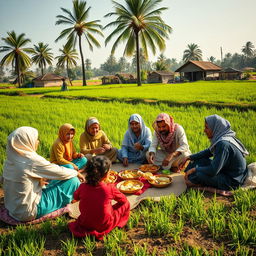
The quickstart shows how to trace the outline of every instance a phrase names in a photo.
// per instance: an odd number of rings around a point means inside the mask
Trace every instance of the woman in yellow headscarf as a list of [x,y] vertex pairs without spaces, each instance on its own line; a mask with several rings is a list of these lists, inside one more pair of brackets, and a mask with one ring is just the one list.
[[85,131],[81,134],[80,139],[80,151],[88,158],[93,156],[94,155],[104,155],[110,159],[112,163],[116,160],[117,156],[117,149],[112,147],[111,143],[106,134],[101,130],[99,121],[95,117],[91,117],[86,120],[85,127]]
[[57,138],[52,146],[50,156],[50,162],[69,168],[77,170],[79,170],[85,167],[87,160],[82,153],[77,153],[73,144],[73,138],[75,134],[75,128],[70,124],[67,123],[62,125],[59,129],[59,133]]

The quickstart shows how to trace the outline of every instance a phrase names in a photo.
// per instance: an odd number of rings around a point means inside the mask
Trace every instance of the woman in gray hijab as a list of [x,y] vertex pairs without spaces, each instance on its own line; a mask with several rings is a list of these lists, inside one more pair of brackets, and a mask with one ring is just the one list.
[[[235,136],[235,132],[231,130],[231,127],[229,121],[215,114],[205,118],[205,127],[204,131],[211,143],[209,148],[198,153],[189,156],[184,159],[183,164],[188,160],[191,160],[185,171],[185,181],[188,186],[209,186],[224,190],[234,189],[243,184],[248,172],[246,164],[245,156],[249,154],[243,145]],[[213,159],[209,158],[213,157]]]

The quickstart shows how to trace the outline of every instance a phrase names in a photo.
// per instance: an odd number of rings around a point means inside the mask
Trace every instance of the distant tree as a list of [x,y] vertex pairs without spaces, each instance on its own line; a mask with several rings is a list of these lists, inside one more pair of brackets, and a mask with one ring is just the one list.
[[113,74],[119,71],[119,66],[114,55],[111,54],[106,61],[106,62],[101,65],[101,69],[102,69],[106,71],[111,74]]
[[5,74],[4,69],[4,68],[1,64],[0,66],[0,81],[3,81],[4,79]]
[[166,62],[158,61],[153,64],[155,65],[153,65],[155,70],[158,71],[164,71],[168,70],[167,63]]
[[44,69],[46,68],[46,64],[51,65],[53,60],[53,55],[51,51],[51,49],[48,44],[44,44],[43,42],[39,42],[38,45],[34,45],[34,51],[32,57],[32,62],[38,65],[41,70],[41,75],[45,74],[44,73]]
[[76,60],[78,59],[78,55],[76,50],[74,49],[72,44],[70,43],[68,43],[62,47],[63,48],[58,50],[61,52],[61,55],[56,57],[56,58],[58,61],[56,65],[62,67],[66,67],[67,76],[68,76],[71,85],[72,87],[72,83],[69,74],[69,68],[73,67],[71,66],[76,66],[77,64]]
[[[35,79],[35,73],[33,71],[29,70],[25,67],[22,67],[20,71],[20,80],[22,84],[30,82],[34,77]],[[12,76],[15,80],[13,81],[17,81],[18,79],[18,77],[15,71],[14,73],[13,71]]]
[[6,38],[2,38],[2,40],[8,45],[0,47],[0,52],[8,52],[2,59],[0,63],[0,65],[7,65],[12,64],[12,68],[13,66],[17,75],[17,80],[19,87],[21,86],[21,82],[20,75],[21,69],[25,69],[31,65],[31,60],[29,56],[25,53],[32,53],[34,49],[30,48],[24,48],[24,46],[30,42],[30,39],[25,38],[25,34],[23,33],[19,35],[18,35],[13,31],[9,32],[7,32],[8,36]]
[[202,52],[198,45],[193,43],[187,45],[187,49],[184,50],[183,57],[183,61],[188,62],[186,61],[193,60],[198,61],[202,60]]
[[165,41],[171,31],[171,27],[164,22],[160,16],[163,11],[167,9],[166,7],[156,8],[163,0],[125,0],[125,6],[116,1],[111,0],[114,5],[115,11],[104,16],[107,17],[116,16],[116,19],[105,26],[104,29],[113,26],[115,27],[112,33],[106,38],[105,42],[106,46],[114,36],[118,36],[112,47],[111,53],[114,54],[117,47],[121,42],[126,42],[124,54],[128,56],[132,55],[136,48],[136,54],[137,62],[136,60],[137,72],[137,82],[138,86],[141,86],[140,59],[140,45],[144,49],[146,58],[148,55],[148,45],[154,54],[156,53],[156,44],[161,51],[165,49],[166,46]]
[[242,53],[247,57],[245,58],[249,58],[253,56],[254,55],[254,51],[253,49],[255,48],[252,42],[248,41],[242,48]]
[[120,57],[119,62],[118,60],[119,70],[121,72],[126,72],[128,71],[130,67],[130,63],[127,61],[125,57]]
[[87,58],[85,61],[85,69],[88,70],[86,71],[91,70],[91,64],[92,64],[90,59]]
[[208,59],[208,61],[214,63],[216,59],[214,56],[210,56]]
[[167,58],[165,57],[163,53],[162,53],[158,56],[157,61],[162,62],[166,62]]
[[62,24],[67,25],[71,25],[71,27],[65,29],[61,32],[59,37],[54,41],[57,41],[62,38],[67,37],[69,43],[75,45],[78,37],[80,55],[81,57],[82,68],[83,80],[83,86],[87,85],[86,84],[85,72],[84,59],[82,49],[82,36],[84,35],[85,39],[88,44],[91,51],[93,50],[93,45],[100,48],[100,44],[92,34],[98,34],[103,36],[101,30],[102,26],[99,24],[100,20],[88,21],[88,17],[89,11],[91,7],[86,8],[86,1],[73,0],[73,10],[72,12],[64,8],[60,9],[68,16],[60,15],[57,16],[58,20],[56,21],[56,25]]

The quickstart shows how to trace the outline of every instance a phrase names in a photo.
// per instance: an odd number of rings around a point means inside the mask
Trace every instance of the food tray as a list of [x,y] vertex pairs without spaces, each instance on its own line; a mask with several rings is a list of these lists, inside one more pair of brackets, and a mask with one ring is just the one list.
[[161,167],[153,164],[143,164],[145,165],[141,165],[139,168],[139,170],[143,171],[144,172],[148,172],[155,173],[159,171],[160,168]]
[[[126,180],[122,181],[117,184],[117,188],[123,193],[129,194],[133,194],[137,192],[142,189],[144,185],[141,181],[137,180]],[[130,184],[137,185],[139,186],[135,189],[122,189],[122,185],[127,185]]]
[[107,177],[104,178],[103,181],[104,182],[107,184],[112,184],[116,182],[118,175],[118,173],[117,172],[113,170],[109,170],[109,172],[107,176]]
[[147,181],[154,187],[161,188],[169,186],[172,182],[172,178],[168,175],[160,174],[159,175],[155,175],[155,177],[164,177],[169,178],[170,183],[169,181],[169,183],[161,184],[156,183],[150,180]]
[[[139,179],[140,175],[137,174],[138,170],[137,169],[133,169],[131,170],[121,170],[118,174],[118,176],[124,180],[130,180]],[[126,173],[131,173],[132,175],[132,177],[126,177],[122,176]],[[138,175],[135,175],[136,174]]]

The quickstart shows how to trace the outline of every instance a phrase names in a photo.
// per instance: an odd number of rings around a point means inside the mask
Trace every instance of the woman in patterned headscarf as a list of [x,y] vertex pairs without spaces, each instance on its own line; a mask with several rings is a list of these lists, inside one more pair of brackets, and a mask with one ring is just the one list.
[[128,121],[128,129],[125,134],[124,137],[121,150],[119,150],[118,155],[118,159],[122,162],[124,166],[128,166],[128,163],[141,163],[145,162],[146,158],[146,153],[151,143],[152,139],[151,130],[147,127],[146,127],[142,118],[139,114],[134,114],[132,115],[131,115]]
[[[209,186],[224,190],[234,189],[243,184],[248,172],[246,164],[245,156],[249,154],[242,143],[235,137],[235,132],[231,130],[231,127],[229,121],[215,114],[205,118],[205,127],[204,131],[211,143],[209,148],[196,154],[194,154],[184,159],[184,161],[191,160],[193,161],[188,165],[185,177],[185,180],[188,186],[194,186],[198,185]],[[212,160],[209,158],[213,156]]]

